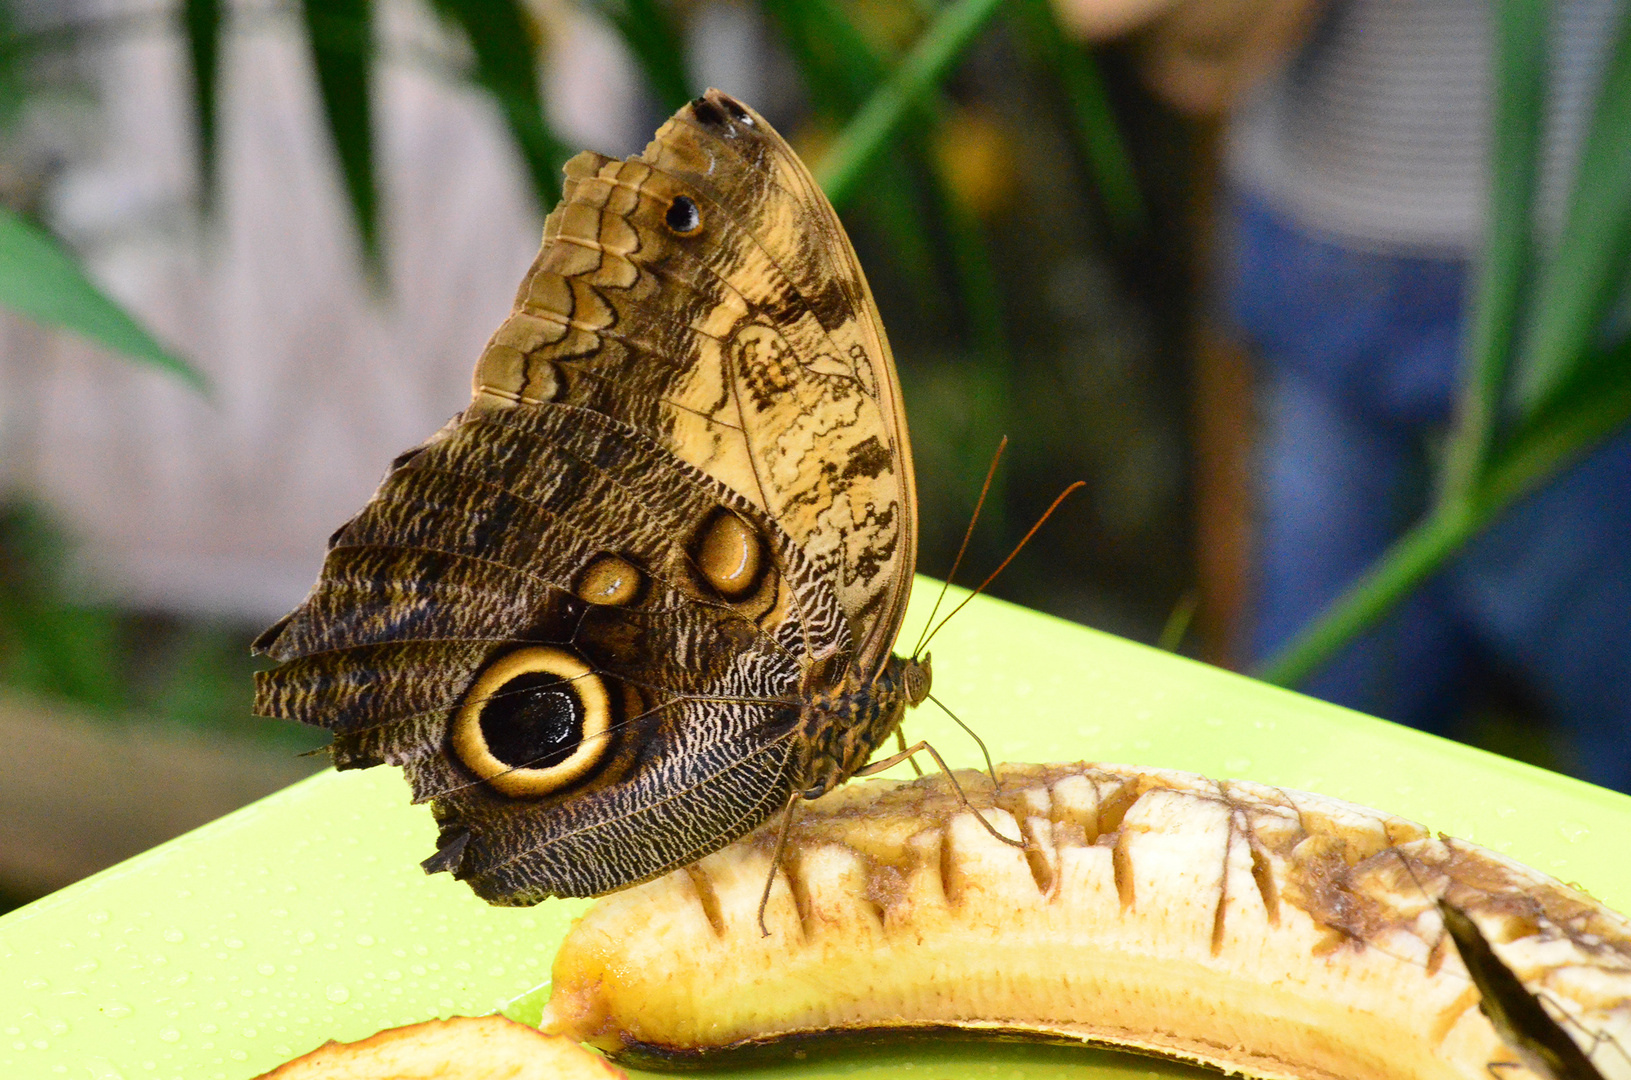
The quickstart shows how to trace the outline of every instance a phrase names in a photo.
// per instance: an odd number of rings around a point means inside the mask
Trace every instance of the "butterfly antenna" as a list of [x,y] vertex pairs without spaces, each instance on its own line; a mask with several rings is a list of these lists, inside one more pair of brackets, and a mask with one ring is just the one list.
[[995,475],[998,465],[1007,445],[1007,436],[1003,435],[990,464],[975,507],[956,557],[932,608],[919,641],[911,654],[914,660],[919,656],[930,635],[930,629],[940,606],[965,554]]
[[1065,500],[1078,489],[1085,487],[1085,482],[1079,480],[1068,486],[1054,501],[996,569],[989,575],[921,640],[914,655],[924,649],[935,634],[954,616],[976,596],[980,594],[1010,563]]

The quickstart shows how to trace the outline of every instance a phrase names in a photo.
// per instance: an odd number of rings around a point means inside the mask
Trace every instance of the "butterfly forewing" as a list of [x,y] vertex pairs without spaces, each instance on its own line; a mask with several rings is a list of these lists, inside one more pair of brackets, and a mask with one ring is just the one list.
[[[518,296],[517,311],[498,333],[478,368],[477,385],[500,399],[548,390],[558,400],[581,401],[657,434],[669,449],[768,510],[830,579],[855,630],[858,666],[872,672],[881,664],[899,628],[915,559],[916,511],[910,456],[895,370],[867,283],[837,217],[796,155],[757,113],[709,98],[684,109],[661,129],[641,157],[622,162],[582,154],[568,167],[569,192],[551,219],[546,245]],[[684,207],[694,231],[675,229],[675,206]]]

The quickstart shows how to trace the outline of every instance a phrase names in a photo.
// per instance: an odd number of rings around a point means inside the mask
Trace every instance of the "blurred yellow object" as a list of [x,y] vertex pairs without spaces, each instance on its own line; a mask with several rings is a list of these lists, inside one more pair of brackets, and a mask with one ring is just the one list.
[[1172,0],[1052,0],[1055,14],[1062,28],[1076,38],[1086,41],[1104,41],[1141,29],[1151,22],[1169,14],[1176,5]]
[[992,218],[1012,202],[1015,190],[1015,155],[1011,140],[1002,124],[988,113],[972,109],[959,109],[947,116],[936,136],[935,151],[943,177],[959,203],[981,218]]
[[817,113],[797,126],[788,138],[789,143],[800,158],[811,165],[812,169],[818,169],[837,136],[836,128]]
[[874,50],[887,53],[899,53],[909,47],[923,28],[926,7],[913,3],[904,3],[899,0],[851,0],[845,5],[855,26]]

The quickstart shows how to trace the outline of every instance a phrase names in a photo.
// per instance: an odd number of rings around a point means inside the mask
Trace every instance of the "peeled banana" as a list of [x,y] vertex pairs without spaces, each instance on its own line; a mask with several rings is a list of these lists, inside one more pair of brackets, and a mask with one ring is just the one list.
[[992,838],[943,777],[850,784],[802,808],[775,872],[762,934],[757,914],[776,837],[764,829],[690,867],[602,900],[575,925],[557,957],[542,1026],[638,1064],[694,1064],[731,1051],[824,1032],[895,1034],[946,1029],[1097,1043],[1163,1055],[1259,1077],[1361,1080],[1527,1080],[1533,1061],[1498,1032],[1441,916],[1440,901],[1470,920],[1472,931],[1606,1080],[1631,1080],[1631,921],[1575,890],[1489,850],[1429,832],[1402,818],[1317,795],[1172,771],[1081,764],[999,766],[996,787],[979,773],[958,774],[972,805],[1023,850]]

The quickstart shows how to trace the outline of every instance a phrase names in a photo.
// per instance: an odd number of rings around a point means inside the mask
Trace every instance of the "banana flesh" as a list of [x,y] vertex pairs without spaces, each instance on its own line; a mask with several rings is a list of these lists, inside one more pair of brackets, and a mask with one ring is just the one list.
[[497,1016],[469,1017],[460,1016],[383,1030],[361,1040],[343,1044],[332,1041],[257,1078],[261,1080],[627,1080],[627,1074],[568,1039],[552,1036]]
[[557,957],[543,1029],[573,1036],[630,1063],[698,1064],[725,1053],[821,1033],[896,1035],[950,1029],[1102,1044],[1168,1056],[1258,1077],[1360,1080],[1525,1080],[1534,1075],[1491,1024],[1438,911],[1440,898],[1467,915],[1495,952],[1606,1080],[1631,1080],[1631,921],[1545,875],[1470,843],[1432,836],[1417,823],[1329,798],[1241,781],[1218,782],[1176,771],[1080,764],[999,766],[997,789],[981,773],[958,774],[965,793],[1001,833],[1027,841],[1024,850],[993,839],[941,777],[851,784],[801,808],[773,881],[762,935],[757,914],[774,847],[774,829],[765,829],[678,872],[602,899],[574,927]]

